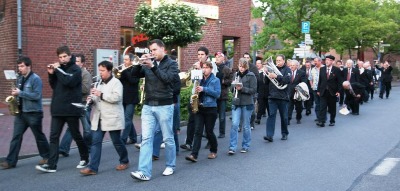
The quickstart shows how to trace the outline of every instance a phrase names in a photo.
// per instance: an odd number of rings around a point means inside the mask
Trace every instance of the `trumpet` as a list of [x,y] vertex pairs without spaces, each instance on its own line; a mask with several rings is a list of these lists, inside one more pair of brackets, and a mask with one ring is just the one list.
[[283,85],[280,85],[278,81],[275,78],[273,79],[269,77],[269,73],[275,73],[276,75],[280,75],[282,76],[281,72],[278,69],[274,63],[272,59],[272,57],[269,57],[264,64],[265,65],[263,70],[262,70],[265,76],[267,76],[272,83],[279,89],[282,90],[286,88],[287,86],[287,84]]
[[150,59],[154,59],[154,57],[146,58],[140,58],[136,55],[135,55],[131,65],[124,68],[124,64],[120,64],[120,65],[112,69],[113,75],[117,78],[119,79],[121,76],[122,72],[134,66],[137,66],[142,64],[144,60]]

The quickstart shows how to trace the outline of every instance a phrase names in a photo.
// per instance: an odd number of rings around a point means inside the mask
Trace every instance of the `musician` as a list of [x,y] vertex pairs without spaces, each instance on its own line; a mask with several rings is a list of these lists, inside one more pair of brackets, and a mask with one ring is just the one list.
[[[92,75],[88,72],[84,66],[85,62],[85,56],[82,54],[76,54],[76,64],[81,68],[82,72],[82,104],[85,105],[87,97],[90,93],[90,89],[92,81]],[[83,115],[80,118],[81,123],[83,128],[83,138],[90,152],[91,140],[91,128],[90,119],[91,107],[88,107],[86,111],[83,111]],[[68,157],[72,141],[72,138],[71,133],[69,128],[67,128],[65,133],[62,139],[61,140],[59,148],[59,154],[63,155],[64,157]]]
[[225,57],[224,53],[218,52],[215,55],[218,72],[217,71],[216,77],[219,79],[221,88],[221,96],[218,98],[217,103],[218,107],[219,125],[219,134],[218,138],[224,138],[225,136],[226,122],[226,102],[228,99],[228,92],[232,82],[232,72],[230,68],[226,66],[225,61],[224,63]]
[[255,74],[257,78],[257,103],[258,101],[257,107],[258,113],[257,111],[255,123],[260,124],[261,118],[261,116],[266,115],[265,111],[266,109],[269,116],[268,98],[269,92],[269,82],[268,78],[264,75],[263,69],[264,65],[262,64],[262,60],[257,60],[256,63],[257,68],[259,71]]
[[[191,104],[188,104],[188,109],[189,117],[187,127],[187,136],[184,144],[180,145],[180,148],[187,150],[192,150],[194,134],[195,132],[195,122],[194,113],[193,113]],[[207,62],[209,51],[206,47],[202,46],[200,47],[199,47],[197,51],[197,55],[198,61],[194,64],[193,65],[193,70],[201,70],[202,68],[203,63]],[[192,94],[193,95],[195,91],[194,87],[193,85]]]
[[391,88],[391,82],[393,78],[391,73],[393,69],[393,68],[389,63],[388,61],[385,61],[383,65],[383,67],[378,67],[380,66],[376,65],[376,68],[381,71],[381,85],[379,97],[382,99],[383,99],[383,94],[386,93],[386,99],[390,98],[389,97],[390,92]]
[[14,128],[12,138],[10,144],[9,152],[4,162],[1,163],[1,168],[6,169],[15,168],[18,161],[18,157],[24,134],[28,127],[30,127],[35,138],[39,154],[43,159],[39,161],[39,164],[45,164],[49,156],[49,144],[46,137],[42,131],[42,121],[43,117],[42,100],[42,80],[37,74],[32,71],[32,62],[30,58],[22,55],[17,61],[19,75],[17,81],[18,86],[10,92],[14,98],[19,100],[19,104],[18,106],[19,112],[14,119]]
[[112,75],[113,64],[108,61],[103,61],[98,64],[98,71],[102,81],[95,87],[91,89],[91,95],[86,101],[93,101],[93,109],[94,111],[92,119],[92,128],[93,142],[91,147],[90,162],[85,169],[81,169],[80,173],[84,175],[96,175],[100,164],[102,144],[105,133],[108,132],[112,141],[113,145],[119,156],[119,165],[117,165],[115,169],[119,171],[127,169],[129,165],[128,153],[124,143],[121,138],[121,130],[125,128],[125,122],[123,118],[124,109],[122,104],[123,100],[123,86],[121,82]]
[[43,172],[51,173],[56,172],[59,153],[59,139],[63,129],[64,124],[67,123],[69,128],[70,128],[71,134],[77,145],[80,155],[81,160],[77,166],[77,168],[82,168],[88,164],[88,149],[79,131],[79,119],[82,114],[82,109],[74,106],[72,103],[80,103],[82,100],[82,72],[78,65],[75,64],[76,60],[75,56],[71,55],[70,49],[66,46],[62,46],[56,49],[59,60],[59,62],[50,65],[47,69],[49,76],[49,82],[53,92],[50,111],[52,118],[51,118],[50,141],[50,153],[48,163],[43,165],[37,165],[36,169]]
[[313,104],[314,98],[311,86],[311,81],[310,83],[312,67],[311,61],[307,60],[305,63],[305,65],[300,69],[305,73],[306,77],[306,83],[310,92],[309,91],[310,99],[304,101],[304,107],[306,110],[306,114],[307,116],[311,114],[311,109]]
[[195,91],[199,93],[199,111],[194,115],[195,119],[195,131],[194,142],[192,151],[190,155],[185,157],[185,159],[193,162],[197,162],[198,155],[201,145],[202,135],[205,128],[206,136],[210,145],[210,152],[207,159],[215,159],[217,156],[217,150],[218,144],[217,139],[213,131],[217,117],[217,100],[220,96],[221,92],[221,87],[219,79],[212,73],[213,67],[211,62],[206,61],[202,66],[203,74],[203,78],[201,81],[199,86],[197,86]]
[[325,60],[326,66],[320,69],[319,81],[317,91],[317,93],[320,97],[320,115],[319,113],[320,118],[318,123],[316,124],[320,127],[324,127],[327,116],[327,108],[330,115],[330,122],[329,126],[335,126],[336,108],[336,100],[340,95],[340,91],[342,88],[342,75],[339,68],[332,65],[335,59],[335,57],[331,55],[327,55]]
[[267,121],[266,128],[267,134],[263,139],[273,143],[273,138],[275,130],[275,126],[277,111],[279,110],[280,117],[281,121],[281,132],[282,136],[281,140],[287,140],[289,132],[287,127],[288,123],[288,111],[289,95],[288,88],[277,88],[282,86],[290,84],[290,77],[291,71],[285,64],[285,55],[278,55],[276,58],[276,68],[280,71],[281,75],[277,75],[276,73],[268,73],[269,79],[277,80],[278,84],[276,84],[271,81],[269,83],[269,98],[268,102],[270,111]]
[[344,103],[351,109],[353,115],[359,115],[359,103],[363,96],[365,85],[364,87],[361,83],[355,82],[350,84],[350,82],[348,81],[344,81],[342,85],[344,90],[345,95],[346,93],[346,98]]
[[306,78],[305,73],[301,70],[296,69],[299,67],[299,62],[296,60],[290,60],[289,63],[291,71],[290,79],[291,78],[289,85],[288,84],[289,97],[288,118],[288,125],[290,125],[290,121],[292,117],[293,109],[297,110],[296,111],[296,118],[297,124],[301,124],[302,112],[303,108],[302,105],[302,101],[295,100],[294,97],[295,92],[295,88],[298,84],[302,82],[306,83]]
[[230,142],[228,154],[231,155],[235,154],[237,149],[238,139],[238,130],[240,121],[242,121],[243,127],[243,136],[241,153],[245,153],[249,150],[251,143],[251,136],[250,119],[254,109],[254,101],[253,97],[257,90],[257,80],[254,73],[249,70],[249,63],[245,58],[241,58],[238,63],[239,71],[235,76],[235,82],[240,82],[242,85],[235,85],[234,97],[232,100],[232,125],[230,133]]
[[[134,68],[134,75],[138,77],[145,77],[145,90],[146,98],[143,105],[141,118],[142,120],[142,140],[139,159],[138,171],[131,172],[131,177],[141,180],[150,180],[151,176],[152,166],[153,140],[155,131],[158,123],[161,129],[165,145],[166,159],[166,167],[163,173],[164,176],[168,176],[174,173],[176,158],[176,151],[173,133],[173,112],[174,108],[173,101],[173,92],[172,83],[175,77],[178,73],[177,63],[169,58],[169,56],[165,54],[165,45],[161,40],[155,39],[149,42],[149,49],[151,50],[151,54],[154,58],[154,63],[150,59],[144,60],[142,64]],[[144,54],[142,58],[150,58],[150,54]]]
[[[124,55],[124,64],[122,69],[121,76],[119,79],[123,86],[123,102],[125,121],[125,127],[122,133],[121,138],[124,143],[131,144],[135,144],[137,141],[137,137],[136,130],[133,123],[133,119],[135,107],[139,102],[139,85],[140,79],[132,75],[132,69],[131,65],[135,58],[133,54],[129,53],[130,54]],[[130,140],[128,142],[128,136]]]
[[[256,65],[254,63],[253,65],[252,58],[251,59],[250,54],[246,52],[245,54],[244,52],[243,58],[244,58],[248,61],[249,67],[249,71],[256,75],[258,73],[258,69]],[[250,123],[251,129],[254,129],[255,125],[255,121],[256,117],[255,111],[254,109],[251,115]],[[254,102],[256,102],[257,98],[257,91],[253,96]],[[239,133],[242,129],[243,124],[240,124],[239,131]],[[240,120],[243,121],[243,120],[244,119]]]

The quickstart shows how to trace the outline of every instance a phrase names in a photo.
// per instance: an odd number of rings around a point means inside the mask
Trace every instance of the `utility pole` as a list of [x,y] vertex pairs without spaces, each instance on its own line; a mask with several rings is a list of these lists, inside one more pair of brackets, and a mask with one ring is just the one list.
[[252,34],[253,38],[252,43],[253,49],[252,56],[253,60],[252,58],[252,62],[255,66],[256,62],[256,50],[254,48],[256,44],[256,42],[255,38],[257,34],[257,27],[256,23],[253,23],[253,27]]

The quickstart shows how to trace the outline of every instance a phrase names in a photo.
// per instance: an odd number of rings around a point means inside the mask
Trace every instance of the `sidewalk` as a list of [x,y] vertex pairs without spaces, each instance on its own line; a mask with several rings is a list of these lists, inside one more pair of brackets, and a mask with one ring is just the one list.
[[[12,139],[13,129],[14,116],[10,115],[8,110],[8,106],[0,102],[0,124],[2,124],[0,127],[0,162],[7,156],[11,139]],[[19,156],[24,158],[38,154],[38,150],[36,144],[32,131],[28,128],[29,129],[25,132]],[[44,105],[43,108],[44,113],[43,122],[43,132],[49,140],[50,130],[50,123],[51,119],[50,112],[50,105]],[[134,116],[134,124],[138,135],[141,134],[141,123],[140,116]],[[109,141],[110,139],[109,134],[105,134],[104,141]],[[71,146],[74,147],[76,146],[74,140]],[[82,133],[82,126],[80,130]],[[63,131],[65,133],[65,127]]]

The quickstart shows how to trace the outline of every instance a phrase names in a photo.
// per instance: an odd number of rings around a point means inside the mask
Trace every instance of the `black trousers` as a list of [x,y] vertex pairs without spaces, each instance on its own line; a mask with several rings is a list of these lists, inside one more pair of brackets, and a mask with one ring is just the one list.
[[330,114],[330,123],[335,123],[336,111],[336,96],[332,96],[327,92],[322,96],[320,96],[320,115],[319,115],[321,119],[320,118],[320,122],[325,123],[327,119],[327,110]]
[[362,98],[356,98],[348,100],[346,104],[349,106],[353,114],[354,113],[359,113],[359,107],[360,99]]
[[50,141],[50,147],[48,163],[50,169],[56,169],[57,167],[59,152],[59,141],[65,122],[68,126],[70,130],[72,136],[78,147],[81,159],[82,160],[88,161],[89,156],[88,153],[88,148],[83,139],[81,134],[79,130],[79,116],[53,116],[51,120]]
[[185,142],[185,144],[191,145],[191,146],[193,145],[193,141],[195,130],[195,119],[194,115],[196,114],[193,114],[192,109],[189,103],[188,105],[188,109],[189,117],[187,127],[187,136]]
[[296,111],[296,120],[301,120],[302,118],[302,113],[303,109],[302,105],[302,101],[299,101],[291,99],[289,103],[288,110],[288,120],[291,120],[292,119],[292,115],[294,108]]
[[391,87],[391,82],[382,82],[381,85],[380,93],[380,97],[383,97],[383,95],[386,91],[386,98],[388,98],[390,93]]
[[262,115],[266,114],[265,110],[267,110],[267,114],[269,115],[269,114],[268,97],[264,97],[266,98],[259,98],[257,99],[258,103],[258,111],[256,117],[256,119],[260,120],[262,116]]
[[217,109],[216,107],[199,107],[199,112],[194,115],[195,119],[195,133],[193,147],[191,155],[192,154],[196,159],[201,148],[202,136],[205,128],[206,136],[210,145],[210,152],[217,153],[218,142],[213,130],[218,116]]

